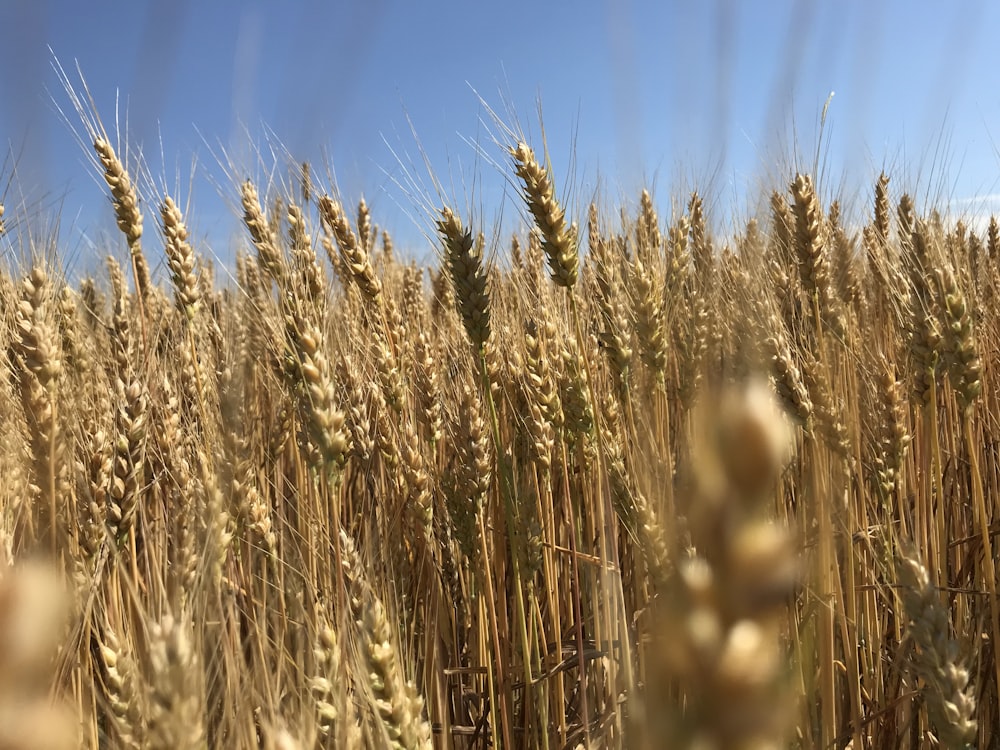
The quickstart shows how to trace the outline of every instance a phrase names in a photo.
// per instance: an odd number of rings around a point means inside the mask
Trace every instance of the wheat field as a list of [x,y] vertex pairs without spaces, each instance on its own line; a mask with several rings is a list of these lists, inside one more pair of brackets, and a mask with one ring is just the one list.
[[870,188],[862,221],[846,221],[836,200],[824,203],[810,174],[793,174],[758,202],[767,208],[725,237],[698,193],[676,197],[671,217],[661,217],[648,190],[626,205],[566,206],[544,154],[514,135],[495,154],[520,192],[525,231],[500,238],[452,199],[426,208],[437,242],[430,267],[416,265],[360,199],[321,185],[308,165],[284,162],[264,185],[241,176],[230,187],[245,230],[234,268],[219,270],[190,238],[180,197],[139,191],[136,160],[78,97],[84,134],[122,234],[106,247],[106,273],[69,283],[59,248],[41,243],[16,205],[0,209],[0,240],[10,261],[0,273],[0,344],[5,355],[0,402],[0,748],[699,748],[990,748],[1000,743],[1000,616],[993,545],[998,507],[1000,226],[994,218],[983,235],[894,189],[885,173]]

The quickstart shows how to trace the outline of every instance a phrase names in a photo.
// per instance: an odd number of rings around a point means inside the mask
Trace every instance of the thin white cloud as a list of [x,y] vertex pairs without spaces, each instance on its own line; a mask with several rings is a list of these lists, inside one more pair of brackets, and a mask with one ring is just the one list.
[[1000,213],[1000,193],[989,193],[954,199],[948,202],[944,215],[946,223],[950,224],[960,220],[972,231],[983,237],[987,230],[992,216]]
[[970,197],[957,199],[950,201],[949,205],[953,207],[960,206],[967,206],[980,207],[988,205],[996,206],[1000,206],[1000,193],[992,193],[988,194],[976,195]]

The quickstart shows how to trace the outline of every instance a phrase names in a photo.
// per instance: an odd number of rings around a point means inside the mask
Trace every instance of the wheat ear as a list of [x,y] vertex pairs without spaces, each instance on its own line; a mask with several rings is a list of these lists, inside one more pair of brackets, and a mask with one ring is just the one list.
[[104,171],[104,178],[112,193],[112,202],[119,230],[125,235],[133,263],[137,290],[142,298],[146,298],[151,290],[152,285],[149,268],[141,247],[141,238],[143,231],[143,221],[139,206],[137,192],[127,171],[111,144],[101,136],[94,141],[94,147]]
[[912,551],[896,559],[896,570],[899,583],[898,592],[908,626],[908,631],[917,649],[910,663],[911,667],[922,681],[928,716],[942,747],[952,748],[973,747],[977,729],[975,692],[970,683],[969,673],[959,658],[959,646],[952,637],[948,611],[931,581],[927,570]]
[[515,162],[515,172],[522,182],[524,200],[541,234],[543,249],[547,257],[552,278],[557,285],[572,289],[578,279],[577,226],[568,224],[564,210],[555,195],[554,187],[548,171],[538,162],[532,149],[523,142],[510,150]]

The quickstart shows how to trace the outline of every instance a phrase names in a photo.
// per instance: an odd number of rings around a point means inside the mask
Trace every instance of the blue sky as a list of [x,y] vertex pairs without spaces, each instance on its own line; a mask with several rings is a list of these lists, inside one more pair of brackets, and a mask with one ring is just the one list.
[[515,226],[520,214],[501,164],[506,164],[487,105],[518,126],[540,147],[539,102],[558,184],[579,216],[595,194],[612,204],[634,203],[642,186],[651,186],[664,215],[694,187],[707,196],[717,220],[744,215],[762,188],[787,183],[794,168],[813,169],[823,103],[833,91],[821,148],[821,188],[850,204],[869,200],[872,180],[884,166],[895,188],[958,211],[978,211],[1000,192],[1000,45],[1000,4],[987,2],[798,2],[603,0],[539,2],[366,2],[178,0],[173,3],[37,1],[11,3],[0,32],[0,146],[12,155],[0,177],[16,176],[5,197],[9,218],[23,202],[32,214],[59,213],[63,240],[84,266],[94,265],[107,248],[91,249],[114,224],[101,186],[58,108],[79,127],[52,66],[54,53],[75,82],[78,63],[106,125],[128,122],[129,144],[141,147],[155,184],[144,188],[149,253],[157,253],[151,204],[163,182],[193,202],[189,220],[204,252],[227,260],[239,228],[231,182],[217,161],[224,149],[236,163],[237,175],[264,178],[272,163],[255,161],[254,147],[267,151],[269,137],[324,176],[332,168],[341,195],[352,205],[363,193],[379,222],[418,257],[428,256],[427,219],[406,188],[406,171],[428,184],[420,147],[453,200],[480,226]]

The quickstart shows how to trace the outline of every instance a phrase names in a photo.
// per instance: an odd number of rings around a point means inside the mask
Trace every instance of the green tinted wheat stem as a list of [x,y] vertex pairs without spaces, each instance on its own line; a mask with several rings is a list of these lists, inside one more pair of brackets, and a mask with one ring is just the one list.
[[[444,243],[445,261],[451,277],[455,301],[467,335],[476,354],[477,366],[480,375],[483,399],[487,401],[498,471],[502,476],[502,495],[509,528],[511,519],[511,499],[508,489],[505,459],[488,372],[485,349],[491,333],[490,316],[490,293],[481,255],[475,248],[471,232],[449,208],[445,206],[436,225]],[[502,657],[496,606],[492,596],[487,595],[486,602],[495,664],[491,664],[488,672],[491,698],[495,704],[499,702],[500,727],[492,726],[494,744],[503,737],[503,747],[510,747],[509,720],[513,709],[507,676],[503,673],[504,661]],[[491,570],[484,512],[479,512],[477,516],[484,576],[488,576]],[[527,645],[527,630],[523,615],[523,601],[518,594],[517,608],[521,615],[522,645]],[[530,685],[530,663],[525,657],[525,665]],[[515,572],[515,580],[520,586],[520,578]]]
[[[921,495],[915,513],[915,534],[923,549],[929,549],[935,562],[937,585],[946,586],[948,573],[946,508],[942,502],[942,452],[940,442],[939,410],[941,402],[939,375],[942,368],[943,335],[941,330],[939,290],[934,283],[933,271],[939,262],[937,248],[932,241],[928,225],[921,221],[914,223],[907,247],[909,251],[904,258],[909,266],[911,319],[910,356],[916,369],[917,394],[922,406],[923,429],[922,452],[925,457],[922,469]],[[901,200],[900,209],[902,223],[904,204]]]
[[[552,551],[558,542],[553,506],[555,500],[553,496],[550,467],[536,466],[531,476],[532,490],[537,500],[536,509],[542,528],[542,537],[546,542],[542,554],[541,566],[545,580],[548,584],[542,598],[546,607],[549,620],[552,624],[551,632],[563,632],[560,603],[561,582],[557,573],[557,562]],[[548,727],[550,703],[559,709],[556,713],[559,741],[564,745],[566,741],[566,728],[565,713],[561,708],[565,699],[564,682],[561,675],[555,677],[555,685],[549,687],[550,695],[541,700],[539,708],[542,731],[542,748],[548,748],[550,743]],[[541,659],[543,648],[535,648],[536,662],[531,666],[539,676],[544,672]],[[529,601],[541,604],[534,591],[534,582],[530,581]],[[544,639],[547,632],[542,625],[536,635],[540,639]],[[541,623],[541,613],[532,618],[532,624]]]
[[[487,343],[491,334],[490,319],[490,296],[486,272],[482,265],[481,251],[477,250],[472,240],[471,230],[465,229],[455,214],[446,207],[437,223],[445,245],[445,257],[452,276],[458,308],[468,335],[476,353],[484,400],[487,405],[501,484],[501,494],[508,533],[520,526],[519,514],[514,495],[514,484],[509,461],[504,450],[496,404],[493,395],[487,357]],[[521,643],[525,685],[531,685],[532,648],[528,633],[521,566],[522,558],[520,550],[514,548],[512,562],[518,635]],[[501,710],[508,711],[509,691],[503,690]],[[506,676],[501,675],[501,687],[507,682]],[[495,617],[490,615],[495,630]],[[505,737],[505,747],[510,745]],[[484,534],[484,555],[486,554]]]
[[[621,664],[624,669],[624,678],[629,688],[634,684],[631,669],[632,660],[628,629],[622,626],[622,616],[625,611],[624,592],[621,583],[621,562],[618,551],[615,517],[609,494],[603,493],[596,503],[597,524],[602,565],[602,585],[614,588],[609,598],[610,604],[605,610],[604,634],[608,641],[618,640],[621,651]],[[577,299],[571,288],[567,288],[567,296],[578,342],[585,340]],[[597,464],[599,486],[603,486],[604,466],[608,451],[603,442],[603,434],[595,412],[595,427],[597,436],[599,460]],[[591,404],[596,403],[592,366],[589,356],[584,353],[583,360]],[[613,658],[608,661],[612,696],[617,696],[619,688],[617,677],[618,661]],[[623,718],[621,704],[615,699],[614,709],[617,731],[621,731]],[[668,489],[668,506],[672,512],[672,489]],[[667,450],[666,461],[672,479],[669,452]],[[586,717],[587,706],[585,701],[584,709]]]
[[833,537],[834,533],[828,496],[829,487],[821,485],[822,477],[828,473],[828,458],[821,452],[817,438],[808,440],[810,463],[809,469],[810,485],[809,489],[816,509],[818,546],[816,563],[817,575],[816,584],[818,598],[818,642],[821,713],[820,742],[822,747],[830,747],[838,730],[836,689],[835,612],[834,578],[837,574]]
[[[991,518],[988,510],[978,456],[979,442],[975,440],[972,424],[972,415],[967,409],[962,416],[962,431],[970,462],[970,474],[972,485],[972,497],[974,513],[978,524],[980,537],[983,549],[979,559],[982,573],[987,585],[992,641],[1000,644],[1000,602],[998,598],[995,560],[992,547],[990,524]],[[996,684],[1000,686],[1000,649],[995,649],[993,655]],[[1000,691],[998,691],[997,699],[1000,711]]]
[[[820,742],[823,747],[831,746],[839,727],[836,697],[836,657],[835,638],[839,577],[830,497],[831,487],[822,483],[822,478],[829,476],[831,455],[821,449],[818,441],[814,438],[808,441],[809,453],[810,496],[815,504],[817,521],[816,588],[819,599],[818,628],[818,644],[821,711]],[[821,222],[818,201],[810,177],[798,174],[792,186],[794,201],[795,230],[794,243],[802,284],[810,303],[818,370],[828,385],[830,372],[824,335],[823,312],[829,283],[827,254],[821,235]]]
[[[522,184],[524,201],[533,218],[542,240],[542,248],[547,258],[552,280],[558,285],[566,288],[577,338],[581,342],[587,340],[583,337],[579,311],[573,291],[578,275],[577,227],[566,222],[565,211],[557,199],[549,169],[538,162],[532,149],[522,142],[510,150],[515,166],[515,171]],[[597,525],[603,564],[610,560],[609,545],[614,553],[612,578],[621,570],[617,560],[617,548],[609,544],[610,530],[609,522],[613,517],[608,498],[601,502],[597,503]],[[581,661],[582,692],[584,697],[582,710],[586,743],[590,742],[589,711],[587,696],[586,672]],[[616,595],[612,600],[614,605],[606,610],[605,622],[599,624],[609,640],[614,629],[612,620],[620,598]],[[615,678],[616,662],[612,659],[610,663],[612,689],[617,692],[617,682]],[[615,724],[620,730],[621,722],[620,706],[615,702]],[[593,383],[589,360],[585,358],[588,380]],[[620,642],[625,643],[627,636],[623,631]],[[591,403],[597,403],[591,391]],[[600,450],[599,455],[605,455],[606,451]],[[598,427],[598,441],[601,434]]]
[[[488,408],[495,448],[495,454],[501,479],[501,494],[504,505],[505,517],[508,533],[520,528],[520,516],[514,495],[514,485],[511,466],[504,447],[500,432],[500,424],[496,405],[491,388],[485,349],[481,346],[478,351],[479,370],[484,399]],[[522,657],[525,685],[531,685],[533,681],[531,673],[532,655],[531,641],[528,636],[527,613],[523,591],[521,551],[515,547],[512,551],[511,560],[513,574],[516,622],[522,650]],[[480,516],[481,532],[485,554],[486,539],[483,513]],[[504,690],[504,699],[507,700],[509,693]],[[502,684],[507,682],[508,678],[504,675]]]

